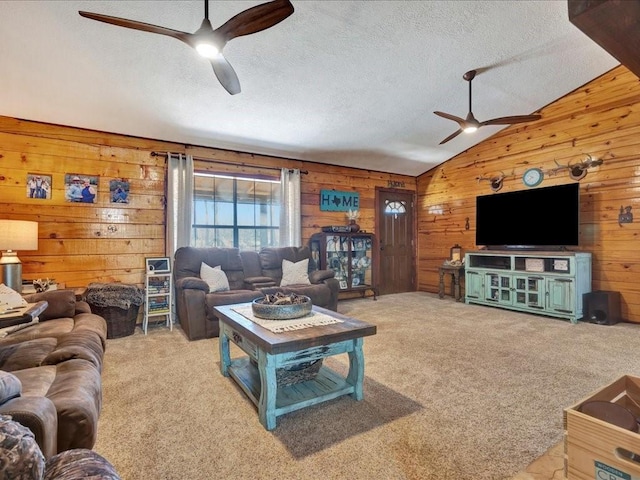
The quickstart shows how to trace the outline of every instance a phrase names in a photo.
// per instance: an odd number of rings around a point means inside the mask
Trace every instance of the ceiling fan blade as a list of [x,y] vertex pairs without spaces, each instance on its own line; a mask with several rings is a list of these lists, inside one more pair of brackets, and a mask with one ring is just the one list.
[[436,111],[433,113],[444,118],[455,121],[457,123],[462,127],[466,124],[465,120],[461,118],[444,112]]
[[240,93],[241,89],[238,77],[234,69],[222,54],[220,54],[215,58],[210,60],[215,74],[222,86],[232,95]]
[[79,14],[84,17],[102,22],[137,30],[164,35],[172,37],[187,43],[191,34],[184,32],[160,26],[158,26],[142,22],[116,17],[99,14],[83,11],[78,11]]
[[441,145],[451,140],[457,136],[463,131],[462,129],[458,129],[457,131],[450,135],[440,142],[440,146]]
[[248,9],[234,16],[216,30],[216,33],[220,33],[227,42],[233,38],[258,32],[271,27],[284,20],[294,12],[294,8],[289,0],[275,0]]
[[522,116],[509,116],[496,118],[482,122],[481,121],[480,126],[491,125],[508,125],[520,123],[524,123],[533,121],[541,119],[541,115],[524,115]]

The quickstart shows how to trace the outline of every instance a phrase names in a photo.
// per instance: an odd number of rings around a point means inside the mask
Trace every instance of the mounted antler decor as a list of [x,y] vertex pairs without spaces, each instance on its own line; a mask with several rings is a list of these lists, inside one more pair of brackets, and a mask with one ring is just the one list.
[[556,167],[551,169],[547,170],[544,172],[546,175],[553,176],[557,174],[561,171],[566,170],[570,168],[569,165],[560,165],[556,159],[554,159],[554,163],[556,164]]
[[498,177],[495,177],[491,178],[490,182],[491,190],[495,192],[500,191],[503,185],[503,181],[505,177],[504,173],[502,173],[502,175]]
[[555,175],[564,170],[569,170],[569,175],[571,179],[578,181],[585,177],[589,168],[603,164],[603,159],[594,160],[591,155],[587,154],[585,160],[577,164],[571,165],[572,164],[565,165],[561,165],[554,159],[557,167],[547,170],[545,173],[549,175]]
[[508,176],[503,172],[498,176],[489,177],[481,176],[475,178],[479,182],[484,181],[489,181],[491,190],[495,192],[499,191],[503,185],[503,180]]
[[580,163],[575,165],[569,165],[569,176],[574,180],[578,181],[585,177],[589,168],[603,164],[603,159],[594,160],[591,155],[587,155],[587,158]]

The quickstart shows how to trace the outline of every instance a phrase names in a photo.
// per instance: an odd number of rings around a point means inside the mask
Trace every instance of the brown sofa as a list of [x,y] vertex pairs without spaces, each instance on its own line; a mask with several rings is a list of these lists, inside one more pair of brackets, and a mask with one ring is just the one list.
[[[330,270],[318,270],[312,258],[309,247],[299,247],[263,248],[260,252],[248,251],[240,251],[236,248],[206,248],[182,247],[177,250],[174,257],[174,273],[177,316],[182,328],[190,340],[214,337],[219,335],[218,319],[212,309],[216,306],[247,302],[278,291],[309,296],[313,304],[336,311],[340,283],[334,278],[334,272]],[[280,286],[282,275],[282,262],[286,259],[294,263],[309,258],[308,272],[310,284]],[[202,262],[212,267],[220,266],[225,273],[229,283],[229,290],[209,293],[209,285],[199,277]]]
[[9,415],[33,432],[37,442],[46,458],[66,450],[78,448],[92,448],[96,440],[98,418],[102,403],[101,384],[101,371],[106,342],[107,328],[105,319],[92,313],[88,304],[77,300],[73,290],[56,290],[24,297],[31,303],[46,300],[49,307],[40,315],[37,323],[24,327],[18,326],[0,340],[0,414]]

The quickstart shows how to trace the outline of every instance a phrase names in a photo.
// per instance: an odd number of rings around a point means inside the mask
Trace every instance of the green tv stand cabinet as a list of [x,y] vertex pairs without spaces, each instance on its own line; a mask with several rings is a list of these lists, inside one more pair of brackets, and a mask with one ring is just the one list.
[[480,304],[567,319],[574,323],[583,317],[583,294],[591,292],[591,254],[583,252],[486,250],[467,252],[465,256],[465,303]]

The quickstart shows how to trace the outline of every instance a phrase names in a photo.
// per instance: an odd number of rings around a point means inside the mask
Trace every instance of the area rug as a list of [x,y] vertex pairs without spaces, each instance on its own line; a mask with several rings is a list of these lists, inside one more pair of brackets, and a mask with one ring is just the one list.
[[[624,374],[640,375],[640,361],[634,353],[640,349],[640,326],[622,323],[610,326],[580,323],[457,302],[428,293],[408,293],[339,302],[338,312],[377,324],[377,335],[365,338],[365,373],[364,400],[357,402],[348,396],[279,417],[276,429],[269,433],[260,425],[255,408],[233,381],[220,375],[217,338],[189,342],[180,329],[153,328],[146,337],[138,329],[133,336],[108,340],[103,374],[104,398],[95,450],[112,462],[124,480],[152,479],[373,479],[494,480],[511,478],[562,439],[563,409]],[[325,364],[345,374],[348,367],[346,355],[328,358]]]

